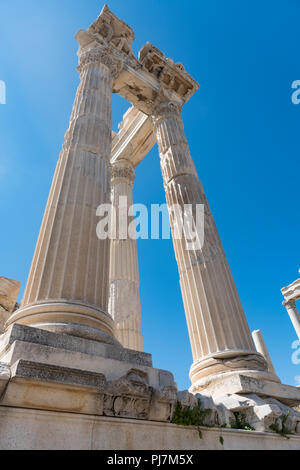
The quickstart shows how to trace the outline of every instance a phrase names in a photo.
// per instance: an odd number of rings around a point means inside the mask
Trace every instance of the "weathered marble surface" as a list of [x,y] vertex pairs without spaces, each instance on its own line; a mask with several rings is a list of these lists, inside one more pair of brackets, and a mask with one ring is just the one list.
[[132,106],[125,113],[122,121],[119,125],[119,132],[113,136],[112,142],[111,161],[112,164],[121,159],[125,159],[129,160],[134,168],[140,163],[156,143],[156,139],[152,127],[151,118]]
[[[78,32],[80,84],[78,88],[68,129],[53,181],[21,308],[10,316],[6,324],[7,331],[0,340],[0,448],[90,448],[123,449],[155,448],[159,449],[214,448],[300,448],[299,438],[293,437],[288,441],[269,432],[265,433],[225,430],[219,426],[229,424],[235,413],[245,413],[250,424],[262,431],[270,431],[270,424],[280,425],[288,413],[290,430],[299,434],[300,414],[290,407],[300,403],[300,391],[295,387],[282,386],[269,370],[266,358],[255,349],[229,267],[204,192],[189,151],[180,115],[181,108],[199,86],[180,64],[168,58],[150,43],[144,45],[137,60],[132,51],[133,31],[105,6],[99,17],[87,30]],[[110,243],[96,238],[96,209],[99,204],[110,202],[111,164],[113,164],[112,181],[124,186],[122,170],[126,178],[152,146],[154,134],[149,128],[151,118],[158,142],[168,205],[205,204],[205,243],[201,250],[184,251],[183,242],[174,242],[194,359],[191,374],[194,396],[187,391],[179,392],[170,372],[153,368],[150,355],[122,347],[116,338],[114,321],[108,313],[109,280],[114,292],[111,314],[124,331],[132,328],[139,340],[127,346],[141,349],[137,269],[127,269],[123,277],[125,263],[109,263],[110,254],[121,254],[118,246],[111,252]],[[176,402],[193,407],[199,397],[208,414],[205,424],[216,428],[204,428],[202,442],[196,430],[169,424]],[[114,90],[135,105],[125,116],[118,135],[113,134],[111,128],[111,95]],[[135,248],[129,244],[126,253],[136,260]],[[133,323],[126,324],[130,310],[134,310]],[[119,168],[123,158],[128,162],[127,168]],[[129,292],[133,306],[127,301],[124,293]],[[124,282],[133,287],[132,291],[124,289]],[[115,308],[119,301],[123,309]],[[200,390],[210,395],[196,394]]]
[[108,312],[109,280],[109,240],[100,240],[95,232],[98,220],[96,209],[101,204],[110,202],[110,161],[112,130],[112,113],[111,104],[113,79],[120,72],[121,61],[111,58],[110,50],[101,43],[91,50],[87,50],[80,44],[79,65],[80,82],[75,98],[69,125],[58,161],[40,231],[22,302],[21,308],[8,319],[7,325],[17,322],[50,330],[94,339],[103,340],[103,333],[114,337],[114,324]]
[[[0,360],[2,361],[4,374],[2,382],[5,387],[5,393],[0,402],[12,406],[34,407],[38,409],[50,409],[97,414],[104,414],[147,419],[169,420],[176,398],[177,388],[172,374],[168,371],[152,368],[151,354],[124,348],[119,344],[111,344],[58,334],[22,325],[14,324],[4,335],[0,336]],[[11,375],[7,377],[7,365],[11,366]],[[136,407],[132,407],[136,402]]]
[[[134,223],[133,217],[129,217],[120,231],[120,225],[119,221],[121,200],[125,200],[128,208],[133,204],[133,186],[135,178],[135,172],[132,164],[129,160],[122,158],[115,161],[111,166],[111,198],[116,217],[115,232],[114,236],[110,242],[110,268],[109,273],[110,291],[108,311],[114,320],[116,337],[124,347],[140,351],[143,351],[143,338],[141,332],[141,305],[139,291],[139,275],[137,249],[137,244],[136,239],[128,235],[128,227]],[[124,229],[126,232],[124,237]]]
[[[30,409],[22,409],[0,406],[0,449],[25,449],[96,450],[154,450],[225,450],[300,450],[300,437],[291,435],[289,440],[275,434],[227,429],[207,428],[202,428],[203,439],[199,438],[198,431],[193,428],[166,423],[122,418],[103,417],[80,414],[49,411],[42,411]],[[224,440],[223,446],[220,441],[220,435]]]
[[15,280],[4,277],[0,277],[0,306],[4,308],[7,312],[12,312],[15,306],[20,289],[21,285],[20,282]]
[[296,333],[300,340],[300,314],[298,310],[296,305],[296,301],[300,299],[300,278],[292,283],[285,287],[281,289],[282,294],[285,300],[284,300],[283,304],[285,307],[293,325]]
[[[181,117],[181,109],[176,103],[161,99],[153,111],[153,124],[158,143],[161,167],[170,219],[174,249],[179,271],[181,289],[194,363],[191,367],[190,372],[193,393],[202,391],[211,382],[230,370],[242,370],[250,372],[258,377],[263,376],[272,380],[278,380],[273,374],[269,373],[267,363],[263,356],[256,351],[249,328],[221,241],[200,180],[191,156]],[[194,241],[201,243],[201,226],[204,234],[202,246],[188,248],[189,239],[186,233],[181,237],[176,234],[183,218],[173,213],[171,208],[178,204],[183,215],[186,204],[192,205],[194,221],[196,217],[196,205],[204,205],[204,219],[198,227]]]
[[300,299],[300,278],[298,279],[297,279],[293,282],[287,286],[282,288],[281,291],[286,301],[292,300],[296,301],[296,300]]
[[268,371],[275,375],[274,376],[278,377],[276,373],[267,347],[265,342],[261,331],[259,330],[255,330],[252,332],[252,336],[255,346],[256,350],[261,354],[263,355],[266,360],[268,364]]
[[102,342],[90,340],[86,340],[82,338],[70,335],[63,335],[48,331],[19,324],[15,324],[10,327],[4,335],[0,336],[0,358],[10,353],[12,347],[17,345],[24,348],[27,344],[29,350],[35,346],[41,351],[45,347],[51,348],[52,352],[55,350],[60,351],[62,356],[70,352],[70,354],[75,353],[98,357],[103,357],[116,360],[145,366],[152,367],[152,357],[149,353],[123,348],[120,343],[114,342]]
[[4,330],[4,325],[7,320],[16,307],[17,305],[17,300],[21,285],[19,281],[0,276],[0,335]]
[[254,374],[251,378],[248,371],[245,371],[245,374],[233,372],[213,382],[205,388],[205,394],[214,397],[214,398],[227,395],[238,394],[246,395],[249,394],[256,394],[262,397],[268,397],[277,399],[290,406],[297,406],[300,402],[300,389],[297,387],[286,385],[268,380],[268,376],[265,380],[262,378],[257,379]]
[[[217,390],[215,382],[210,396],[201,394],[193,395],[187,391],[179,392],[170,372],[151,367],[151,357],[145,353],[124,348],[120,345],[96,342],[85,339],[53,333],[22,325],[14,325],[1,337],[0,350],[0,405],[6,406],[108,416],[170,422],[177,400],[184,406],[194,406],[199,398],[203,408],[210,411],[203,424],[211,426],[229,425],[235,411],[245,413],[248,421],[256,430],[272,432],[269,427],[272,423],[280,423],[285,415],[289,412],[290,428],[295,434],[300,432],[300,414],[290,407],[300,402],[294,394],[300,392],[296,387],[289,387],[276,384],[277,389],[271,389],[267,381],[265,385],[260,381],[240,376],[231,378],[231,383],[226,385],[222,381]],[[228,389],[236,385],[236,390],[228,397]]]

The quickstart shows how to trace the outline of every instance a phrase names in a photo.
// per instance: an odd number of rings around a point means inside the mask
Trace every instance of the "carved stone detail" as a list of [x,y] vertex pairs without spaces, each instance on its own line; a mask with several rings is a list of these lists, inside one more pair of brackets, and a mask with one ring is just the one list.
[[131,45],[134,39],[134,33],[131,27],[121,20],[114,15],[110,10],[107,5],[105,5],[96,21],[88,28],[88,33],[92,34],[95,38],[101,42],[105,42],[113,46],[120,51],[125,54],[129,56],[134,57],[132,50]]
[[111,179],[113,180],[117,178],[121,178],[126,179],[132,186],[135,179],[135,173],[131,163],[125,160],[118,160],[118,161],[111,165]]
[[177,387],[170,385],[155,389],[149,385],[148,375],[144,371],[137,369],[130,369],[124,376],[117,380],[108,382],[104,392],[103,414],[107,416],[123,417],[128,418],[153,420],[158,421],[170,421],[176,401]]
[[198,85],[186,71],[181,63],[175,63],[172,59],[168,58],[159,50],[151,44],[148,41],[142,48],[139,53],[139,62],[146,70],[154,75],[166,88],[172,90],[186,101],[194,91],[196,86],[198,89]]
[[151,397],[154,390],[148,384],[148,375],[142,371],[134,369],[130,369],[126,375],[117,380],[109,382],[105,391],[103,411],[104,415],[109,416],[115,416],[140,419],[148,419],[150,407]]
[[286,301],[283,301],[282,303],[287,309],[290,308],[294,308],[292,309],[296,308],[296,304],[295,300],[290,300]]
[[109,68],[110,71],[113,78],[116,78],[120,73],[122,69],[122,64],[123,66],[122,60],[117,58],[112,55],[111,49],[106,47],[98,46],[98,47],[91,49],[86,52],[82,53],[79,57],[79,64],[77,70],[81,73],[87,66],[102,64]]
[[162,120],[167,119],[165,118],[172,117],[177,118],[181,121],[181,106],[176,102],[165,99],[162,93],[157,96],[156,102],[153,108],[152,116],[152,120],[154,127]]

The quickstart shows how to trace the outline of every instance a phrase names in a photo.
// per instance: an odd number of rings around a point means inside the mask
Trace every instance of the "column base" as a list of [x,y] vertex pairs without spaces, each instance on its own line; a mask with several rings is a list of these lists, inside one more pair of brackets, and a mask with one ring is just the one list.
[[57,333],[61,333],[101,342],[114,344],[119,342],[114,338],[114,323],[112,318],[106,313],[94,306],[85,304],[75,301],[67,301],[63,299],[55,299],[44,302],[38,302],[27,305],[19,309],[10,316],[5,325],[5,329],[15,323],[30,326]]
[[152,367],[152,355],[124,348],[120,345],[103,343],[63,334],[59,334],[14,323],[0,338],[0,405],[9,407],[28,408],[39,410],[52,410],[60,412],[76,413],[169,422],[176,402],[177,387],[172,372]]
[[[244,371],[244,373],[240,372],[233,372],[216,377],[215,380],[201,387],[201,393],[210,396],[214,399],[220,397],[236,395],[249,396],[256,395],[260,397],[274,398],[282,403],[291,407],[299,407],[300,399],[300,389],[297,387],[276,382],[266,375],[257,375],[256,378],[254,372],[252,376],[250,371]],[[195,394],[200,390],[199,387],[196,391],[194,384],[190,389],[190,391]]]
[[275,375],[268,371],[268,366],[264,357],[260,354],[250,350],[248,351],[227,351],[214,354],[192,364],[189,375],[192,383],[190,389],[191,393],[197,393],[205,389],[215,382],[238,373],[260,379],[263,379],[280,383],[280,379]]

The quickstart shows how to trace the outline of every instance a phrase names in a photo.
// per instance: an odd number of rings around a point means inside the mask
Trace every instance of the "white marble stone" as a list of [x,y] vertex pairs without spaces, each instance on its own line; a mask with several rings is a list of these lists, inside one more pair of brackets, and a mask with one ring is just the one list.
[[112,113],[111,107],[112,85],[113,79],[119,71],[120,63],[111,59],[107,48],[103,44],[90,50],[80,47],[79,64],[80,82],[75,99],[69,125],[54,176],[21,306],[8,320],[7,326],[15,322],[36,326],[54,331],[91,338],[101,337],[103,331],[107,334],[113,336],[113,322],[108,313],[109,273],[109,240],[98,240],[96,233],[96,225],[98,221],[96,210],[99,204],[110,202],[110,164]]
[[[45,450],[112,450],[112,456],[114,451],[121,450],[182,450],[186,453],[193,450],[300,450],[300,437],[291,435],[289,440],[276,434],[251,431],[210,428],[201,428],[203,436],[200,440],[197,429],[173,424],[127,419],[93,416],[81,414],[50,411],[42,411],[30,409],[22,409],[0,406],[0,450],[22,449]],[[220,441],[221,435],[223,439],[223,445]]]
[[118,160],[125,159],[131,162],[132,166],[135,168],[145,157],[155,144],[156,140],[152,126],[151,118],[134,107],[130,107],[123,116],[123,120],[119,125],[119,132],[113,136],[112,142],[111,161],[112,164]]
[[257,351],[264,356],[268,364],[268,368],[270,372],[274,374],[274,376],[277,376],[267,347],[262,334],[260,330],[256,330],[252,332],[252,337]]
[[7,320],[10,316],[13,311],[17,306],[16,304],[21,285],[20,282],[15,280],[4,277],[0,277],[0,335],[4,330],[4,326]]
[[296,333],[300,341],[300,314],[297,308],[295,300],[288,300],[283,302],[283,304],[285,307],[292,323]]
[[296,305],[296,301],[300,299],[300,278],[295,281],[289,285],[281,289],[283,295],[285,300],[283,303],[286,309],[298,337],[300,340],[300,314],[298,310]]
[[[115,333],[116,337],[124,347],[141,351],[143,351],[143,338],[141,332],[141,306],[139,292],[139,275],[136,239],[127,236],[123,237],[119,229],[119,208],[120,198],[125,198],[127,207],[130,207],[133,203],[132,189],[135,176],[133,167],[130,161],[125,159],[117,159],[112,165],[111,175],[112,199],[112,204],[116,214],[116,237],[111,239],[110,252],[110,272],[109,276],[110,284],[109,311],[115,323]],[[130,223],[134,223],[132,217],[129,217],[125,227],[127,232]]]
[[[170,219],[175,253],[179,271],[181,289],[194,362],[189,373],[192,384],[191,391],[195,393],[205,388],[207,384],[229,370],[247,370],[258,376],[268,376],[268,366],[263,356],[256,351],[238,294],[210,209],[190,153],[180,114],[180,105],[162,98],[153,111],[153,123],[158,142],[161,166],[168,207],[171,215]],[[187,237],[176,237],[176,229],[179,225],[178,217],[171,214],[171,207],[176,204],[183,210],[185,204],[192,204],[194,215],[196,204],[204,204],[204,243],[201,248],[187,249]],[[271,380],[278,380],[273,374],[269,374]]]

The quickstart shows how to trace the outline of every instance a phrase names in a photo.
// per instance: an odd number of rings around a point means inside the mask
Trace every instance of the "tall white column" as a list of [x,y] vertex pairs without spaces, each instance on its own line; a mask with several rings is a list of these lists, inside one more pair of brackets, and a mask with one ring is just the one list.
[[97,218],[96,211],[98,204],[110,202],[110,163],[112,124],[112,115],[111,102],[113,77],[119,73],[121,64],[113,59],[105,45],[83,52],[79,57],[80,84],[75,98],[69,126],[57,165],[43,219],[28,279],[21,307],[9,319],[6,326],[16,322],[45,329],[94,339],[111,341],[113,333],[113,321],[108,313],[109,275],[109,240],[98,240],[96,233]]
[[288,301],[284,301],[283,304],[285,307],[288,313],[295,330],[297,335],[300,341],[300,315],[296,306],[296,304],[295,300],[290,300]]
[[263,356],[256,351],[242,306],[238,294],[208,203],[191,157],[180,114],[180,109],[176,103],[164,102],[157,105],[153,112],[153,121],[159,147],[161,166],[168,208],[177,203],[182,209],[185,204],[192,204],[194,210],[196,204],[204,204],[205,211],[204,224],[204,244],[201,249],[186,250],[186,239],[176,239],[174,236],[178,220],[171,215],[170,220],[175,254],[178,265],[182,295],[194,362],[189,373],[192,383],[191,391],[197,391],[221,375],[244,371],[249,375],[269,377],[274,381],[274,375],[267,372],[268,366]]
[[[115,322],[115,331],[116,337],[124,347],[140,351],[144,351],[143,344],[143,338],[141,334],[141,308],[139,292],[139,279],[137,249],[136,240],[122,234],[119,230],[119,223],[117,222],[116,238],[111,240],[110,273],[110,288],[109,311]],[[135,177],[134,169],[131,163],[125,159],[121,159],[112,164],[111,172],[112,198],[112,203],[119,221],[119,207],[120,197],[125,198],[128,208],[133,204],[132,188]],[[127,219],[129,223],[134,223],[132,217]]]
[[256,350],[264,356],[268,364],[269,371],[275,375],[276,377],[276,374],[270,355],[261,331],[259,330],[255,330],[252,332],[252,336],[255,346]]

